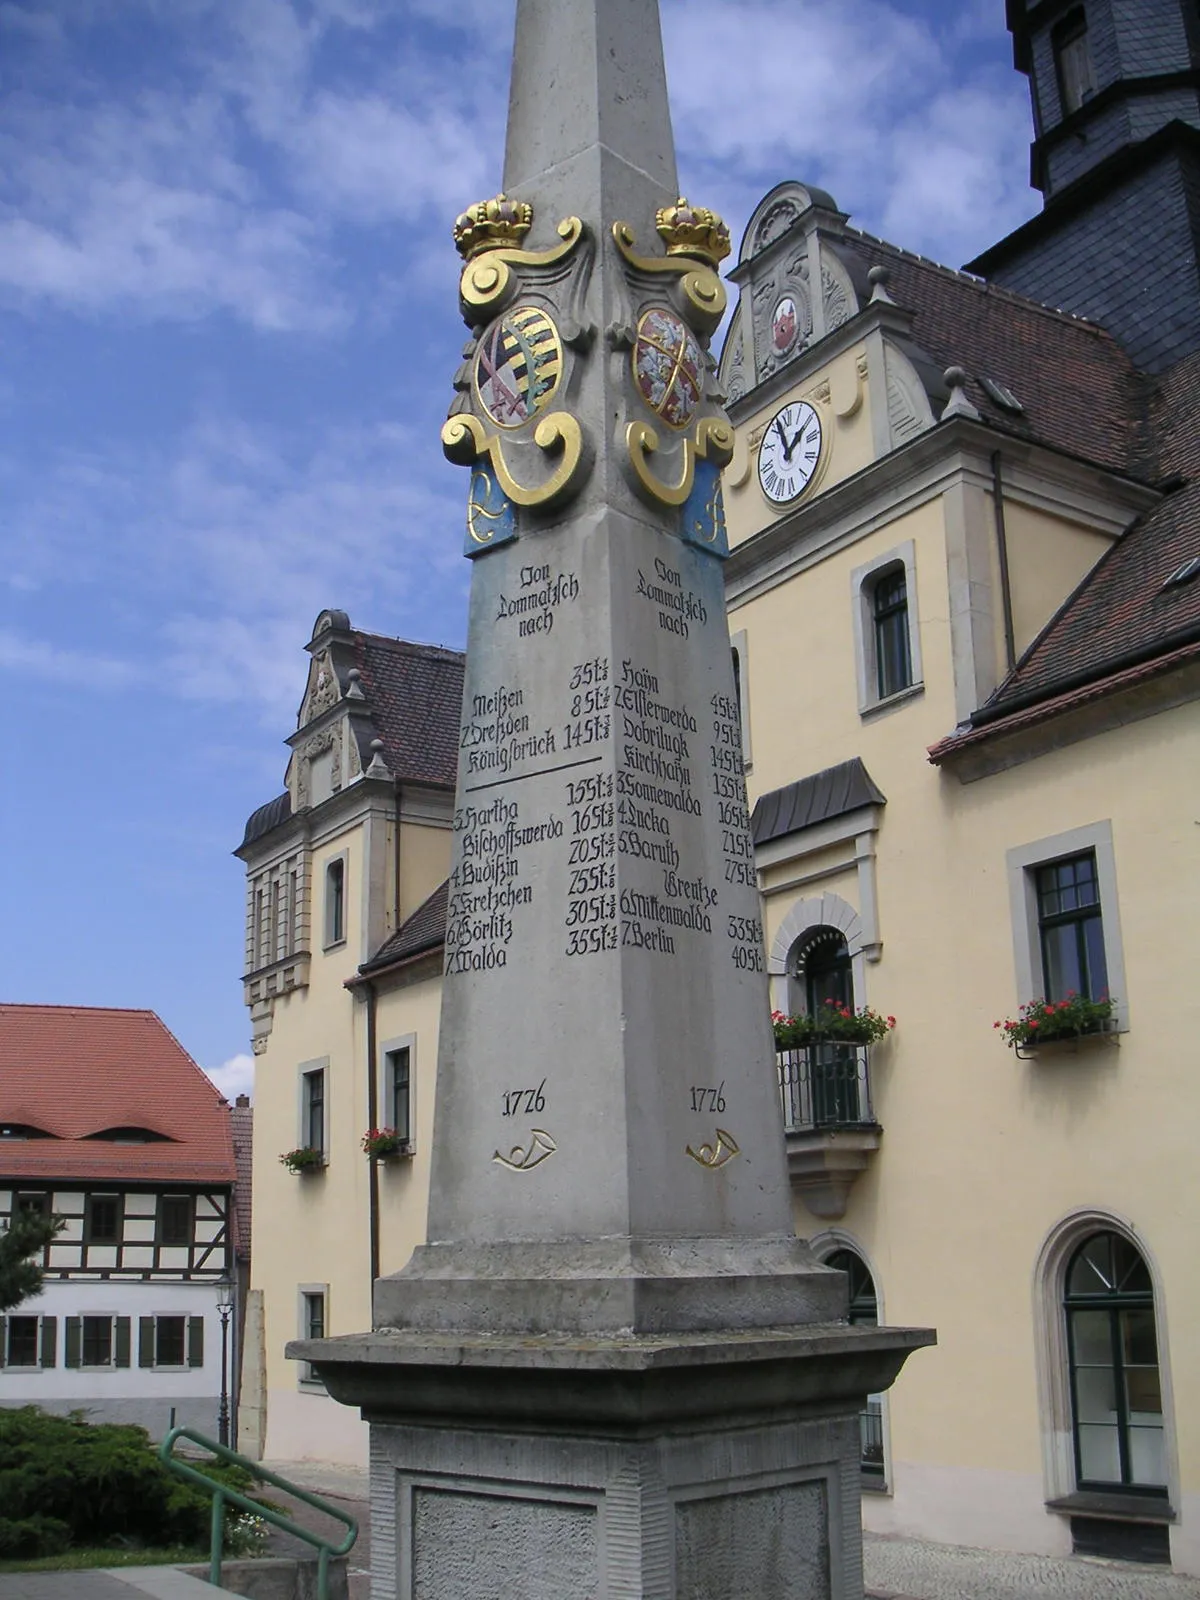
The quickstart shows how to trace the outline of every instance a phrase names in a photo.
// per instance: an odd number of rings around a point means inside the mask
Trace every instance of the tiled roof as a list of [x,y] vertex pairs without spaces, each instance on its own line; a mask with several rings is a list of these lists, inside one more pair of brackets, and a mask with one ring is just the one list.
[[[229,1110],[219,1093],[153,1011],[55,1006],[1,1004],[0,1009],[0,1126],[16,1124],[40,1129],[51,1138],[0,1139],[0,1179],[168,1181],[231,1184],[235,1176]],[[111,1128],[144,1128],[164,1137],[153,1143],[122,1143],[88,1137]]]
[[252,1164],[253,1142],[253,1109],[246,1096],[240,1096],[229,1111],[236,1176],[234,1196],[235,1248],[238,1259],[246,1261],[250,1259],[252,1235]]
[[871,778],[861,759],[856,757],[763,795],[756,801],[751,820],[753,843],[758,846],[870,804],[886,804],[885,797]]
[[452,789],[456,782],[459,727],[465,658],[461,652],[354,631],[363,689],[374,721],[384,742],[383,758],[397,780],[424,783]]
[[[1146,419],[1149,387],[1115,339],[1094,323],[1038,304],[1016,293],[904,251],[850,227],[840,248],[854,250],[866,267],[881,266],[888,269],[887,292],[900,308],[914,313],[911,341],[931,357],[937,370],[960,365],[967,373],[966,394],[989,424],[1139,477],[1153,468],[1148,455]],[[979,381],[985,376],[1009,389],[1024,408],[1019,415],[998,404]]]
[[388,939],[372,957],[359,968],[360,973],[367,976],[441,948],[445,938],[449,882],[445,880]]

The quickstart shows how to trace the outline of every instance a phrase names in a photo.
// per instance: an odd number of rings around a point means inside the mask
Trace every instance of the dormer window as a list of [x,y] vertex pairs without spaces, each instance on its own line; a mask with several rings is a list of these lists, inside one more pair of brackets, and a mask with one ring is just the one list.
[[1062,112],[1064,117],[1078,110],[1096,90],[1088,41],[1085,10],[1081,7],[1068,13],[1053,29],[1052,38]]
[[52,1137],[42,1129],[32,1125],[16,1123],[0,1123],[0,1140],[5,1139],[21,1140],[32,1139],[42,1139]]

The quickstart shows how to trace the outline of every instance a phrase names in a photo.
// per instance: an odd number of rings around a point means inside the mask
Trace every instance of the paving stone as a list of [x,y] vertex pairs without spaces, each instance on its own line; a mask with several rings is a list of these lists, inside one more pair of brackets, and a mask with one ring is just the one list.
[[1173,1600],[1200,1600],[1200,1579],[1185,1577],[1162,1567],[1070,1557],[1058,1558],[985,1551],[904,1539],[868,1535],[864,1537],[864,1570],[868,1595],[877,1600]]

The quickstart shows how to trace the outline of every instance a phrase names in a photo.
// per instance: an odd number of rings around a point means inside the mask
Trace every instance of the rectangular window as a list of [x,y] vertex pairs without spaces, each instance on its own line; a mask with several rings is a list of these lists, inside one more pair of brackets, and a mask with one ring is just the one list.
[[[323,1287],[302,1288],[300,1300],[301,1336],[306,1339],[323,1339],[327,1334],[327,1290]],[[308,1363],[304,1363],[301,1369],[301,1382],[308,1384],[321,1385],[321,1381],[314,1367]]]
[[121,1197],[117,1195],[103,1195],[89,1194],[86,1198],[85,1225],[85,1244],[115,1244],[120,1242],[121,1218]]
[[325,943],[327,947],[342,942],[346,936],[345,857],[338,857],[326,865],[325,925]]
[[30,1191],[26,1192],[17,1192],[15,1196],[14,1210],[17,1214],[38,1215],[48,1215],[50,1207],[50,1194],[45,1191]]
[[1045,999],[1062,1000],[1073,992],[1095,1000],[1108,996],[1108,977],[1096,858],[1093,850],[1080,855],[1041,866],[1035,872],[1039,934]]
[[158,1204],[158,1242],[160,1246],[188,1246],[192,1243],[194,1231],[193,1222],[193,1198],[188,1195],[161,1195]]
[[1084,12],[1080,9],[1069,14],[1054,28],[1052,37],[1063,117],[1079,109],[1094,94],[1095,86]]
[[324,1068],[303,1073],[302,1097],[303,1144],[310,1148],[324,1151],[326,1134],[325,1121],[325,1075]]
[[872,598],[878,697],[882,700],[910,686],[913,681],[909,636],[907,587],[905,570],[901,567],[884,573],[875,583]]
[[155,1321],[154,1366],[184,1366],[187,1360],[186,1343],[187,1319],[183,1315],[158,1316]]
[[81,1360],[82,1366],[108,1366],[113,1364],[113,1318],[105,1316],[83,1316],[82,1321]]
[[40,1318],[36,1316],[9,1316],[7,1320],[7,1349],[5,1353],[6,1365],[32,1367],[39,1365],[39,1330]]
[[386,1109],[388,1125],[394,1128],[402,1141],[407,1144],[411,1137],[411,1052],[408,1046],[388,1051],[385,1058],[387,1094]]

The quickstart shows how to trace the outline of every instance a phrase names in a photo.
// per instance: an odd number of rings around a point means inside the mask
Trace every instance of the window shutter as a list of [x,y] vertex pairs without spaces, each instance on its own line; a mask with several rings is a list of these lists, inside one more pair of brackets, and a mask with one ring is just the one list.
[[57,1363],[57,1318],[52,1316],[44,1316],[40,1319],[41,1345],[41,1367],[46,1368],[54,1368]]
[[69,1368],[78,1368],[81,1364],[81,1316],[66,1317],[65,1366]]
[[0,1315],[0,1367],[4,1366],[6,1357],[7,1345],[6,1329],[7,1325],[7,1318]]
[[146,1368],[152,1368],[155,1364],[155,1318],[144,1316],[139,1318],[139,1338],[138,1342],[139,1350],[138,1355],[139,1367]]
[[199,1316],[191,1316],[188,1320],[188,1366],[194,1368],[203,1366],[204,1360],[204,1318]]
[[131,1335],[131,1319],[127,1317],[116,1317],[115,1322],[115,1354],[114,1365],[119,1368],[126,1368],[130,1366]]

